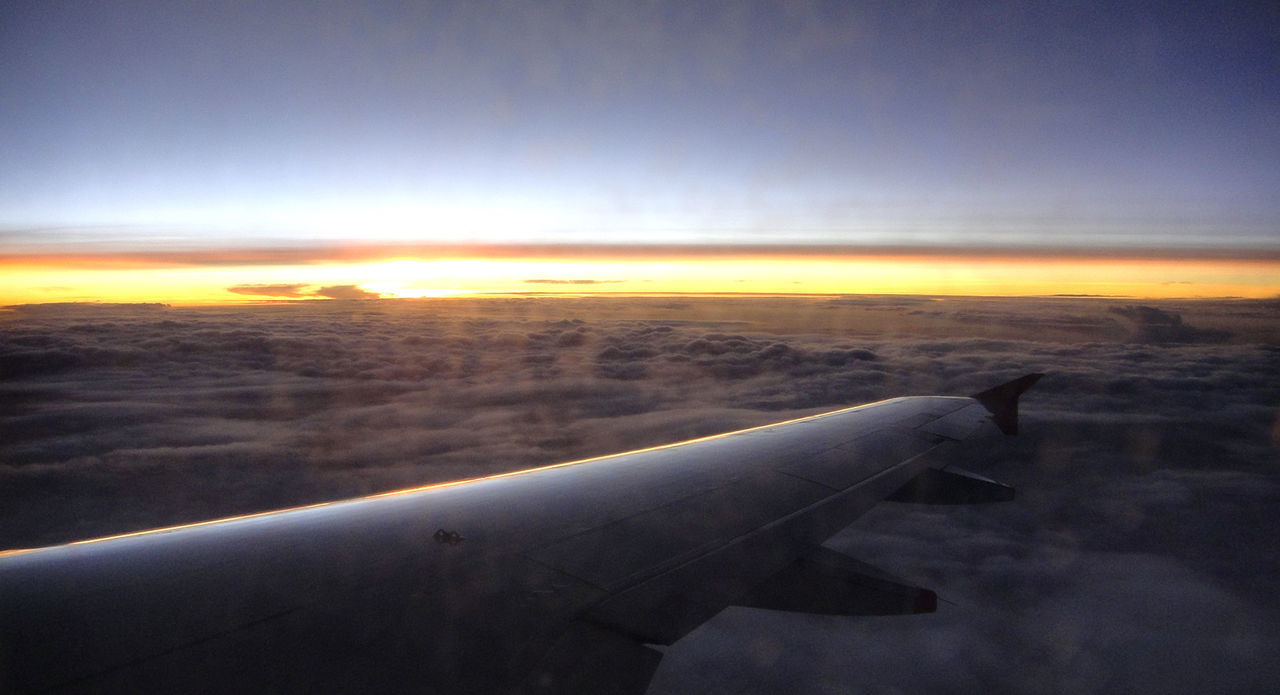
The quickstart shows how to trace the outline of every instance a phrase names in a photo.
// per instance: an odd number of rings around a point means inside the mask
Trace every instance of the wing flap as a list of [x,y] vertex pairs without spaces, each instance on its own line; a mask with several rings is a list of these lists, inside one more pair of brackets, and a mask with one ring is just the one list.
[[891,427],[871,432],[827,450],[785,461],[776,466],[778,471],[817,483],[835,491],[844,490],[881,471],[890,466],[910,459],[924,453],[939,443],[942,439],[920,431],[896,427]]
[[919,426],[918,431],[955,441],[963,441],[972,435],[991,419],[989,412],[982,406],[977,403],[970,402],[970,404],[958,410]]
[[751,591],[738,605],[765,609],[834,615],[896,615],[935,612],[937,605],[936,592],[905,583],[871,566],[832,550],[819,546],[810,553],[798,559]]
[[535,559],[610,592],[617,591],[721,547],[732,539],[748,533],[774,520],[823,499],[831,491],[811,482],[771,471],[730,482],[719,489],[702,491],[658,508],[630,516],[538,549],[529,555]]
[[857,485],[764,526],[709,553],[663,572],[596,605],[587,615],[589,619],[650,644],[670,644],[736,601],[879,502],[926,466],[925,458],[918,457],[888,468]]
[[963,504],[976,504],[1009,501],[1015,498],[1015,489],[1011,486],[956,468],[943,469],[926,469],[885,499],[889,501],[922,504],[946,505]]

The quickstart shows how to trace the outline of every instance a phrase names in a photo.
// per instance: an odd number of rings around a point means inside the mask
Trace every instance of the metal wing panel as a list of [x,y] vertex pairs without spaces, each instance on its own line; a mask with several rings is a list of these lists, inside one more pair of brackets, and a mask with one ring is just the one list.
[[620,519],[605,525],[540,548],[530,556],[609,591],[617,591],[642,579],[710,551],[777,518],[822,499],[830,492],[806,480],[766,472],[677,500],[667,505]]
[[781,518],[727,544],[604,600],[588,614],[591,619],[649,643],[670,644],[713,616],[762,581],[781,570],[810,548],[834,534],[920,472],[928,463],[924,457],[918,456],[880,472],[858,484]]
[[[657,642],[672,640],[711,616],[749,586],[795,559],[796,554],[831,535],[918,472],[918,452],[927,451],[940,436],[918,428],[972,403],[972,399],[930,398],[899,399],[718,437],[497,478],[15,555],[0,559],[0,642],[0,686],[6,677],[21,690],[41,690],[69,683],[181,683],[184,671],[205,672],[217,664],[243,663],[241,670],[208,676],[202,691],[254,679],[267,686],[278,676],[281,690],[308,689],[318,674],[362,673],[372,678],[384,663],[405,674],[442,674],[449,684],[499,682],[518,671],[575,616],[587,615],[599,623]],[[465,639],[455,651],[481,655],[469,661],[443,656],[433,638]],[[300,644],[265,658],[236,657],[293,641]],[[459,542],[441,544],[432,539],[438,528],[457,534]]]
[[975,402],[918,426],[920,430],[958,441],[964,440],[973,434],[978,428],[992,420],[991,414],[980,404]]
[[853,440],[812,455],[787,461],[778,466],[777,470],[820,484],[834,491],[843,490],[879,472],[889,465],[906,460],[923,453],[940,442],[942,438],[915,430],[896,427],[889,427],[864,434]]
[[[608,476],[612,492],[604,502],[612,502],[618,493],[624,496],[610,507],[614,518],[595,527],[542,545],[527,555],[612,592],[713,551],[772,522],[806,508],[891,466],[920,454],[942,441],[942,437],[896,426],[904,420],[917,421],[922,413],[930,419],[964,405],[951,399],[899,399],[881,404],[827,415],[627,457],[624,465],[598,468],[592,472]],[[665,503],[645,510],[639,500],[666,498]],[[670,486],[671,479],[678,480],[689,488]],[[698,476],[688,475],[691,468],[702,472]],[[657,488],[665,494],[651,494]]]

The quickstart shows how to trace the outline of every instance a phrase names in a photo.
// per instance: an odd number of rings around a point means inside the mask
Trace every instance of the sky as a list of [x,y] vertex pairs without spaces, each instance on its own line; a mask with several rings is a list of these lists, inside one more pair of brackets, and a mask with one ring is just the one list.
[[[0,266],[4,303],[110,300],[212,303],[274,298],[245,294],[244,287],[298,285],[314,298],[326,287],[349,286],[386,297],[554,290],[548,281],[607,281],[616,292],[861,292],[1275,296],[1280,287],[1280,12],[1265,3],[795,3],[555,2],[357,3],[17,2],[0,7]],[[887,281],[865,271],[886,256],[912,259]],[[1115,268],[1115,258],[1160,263],[1152,279]],[[1009,256],[1010,266],[970,262],[974,254]],[[764,269],[784,262],[786,280]]]

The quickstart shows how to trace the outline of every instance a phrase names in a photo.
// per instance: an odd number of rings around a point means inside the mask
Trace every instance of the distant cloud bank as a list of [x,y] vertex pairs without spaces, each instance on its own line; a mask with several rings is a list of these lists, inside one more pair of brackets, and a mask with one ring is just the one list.
[[236,294],[251,296],[282,298],[317,298],[340,299],[377,299],[382,296],[378,293],[365,290],[356,285],[344,285],[326,286],[313,290],[306,290],[311,286],[304,284],[267,284],[263,285],[239,285],[226,288],[226,291]]
[[231,293],[254,296],[301,298],[315,295],[302,290],[308,285],[302,284],[275,284],[273,285],[239,285],[226,288]]

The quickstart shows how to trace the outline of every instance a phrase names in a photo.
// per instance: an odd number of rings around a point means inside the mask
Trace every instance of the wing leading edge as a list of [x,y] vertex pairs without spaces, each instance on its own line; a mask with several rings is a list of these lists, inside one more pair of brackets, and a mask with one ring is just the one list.
[[847,615],[928,612],[936,605],[936,596],[820,546],[822,542],[883,499],[939,504],[1008,500],[1012,488],[952,469],[939,470],[946,450],[992,423],[1007,434],[1016,433],[1017,399],[1040,375],[1029,375],[971,397],[905,397],[679,444],[487,479],[195,526],[0,556],[0,690],[7,692],[257,691],[542,692],[643,692],[662,655],[646,646],[670,644],[730,604]]

